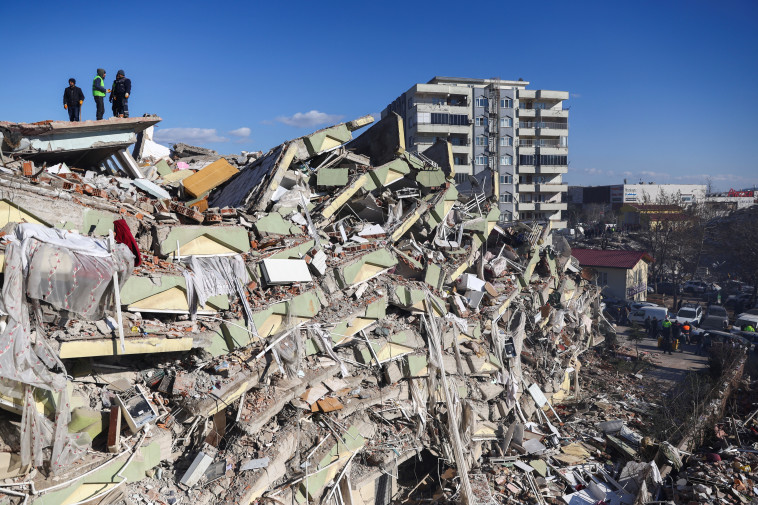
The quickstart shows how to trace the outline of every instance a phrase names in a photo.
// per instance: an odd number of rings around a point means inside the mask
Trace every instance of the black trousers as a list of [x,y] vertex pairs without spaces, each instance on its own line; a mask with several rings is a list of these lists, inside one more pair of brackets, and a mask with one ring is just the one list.
[[114,117],[119,116],[126,118],[130,117],[129,116],[128,105],[128,98],[122,97],[116,97],[113,101],[112,109]]
[[105,110],[104,105],[104,97],[102,96],[96,96],[94,97],[96,104],[96,119],[98,120],[102,120],[104,115]]
[[68,110],[69,120],[73,122],[79,122],[80,120],[80,114],[81,106],[78,104],[74,105],[68,105],[67,112]]

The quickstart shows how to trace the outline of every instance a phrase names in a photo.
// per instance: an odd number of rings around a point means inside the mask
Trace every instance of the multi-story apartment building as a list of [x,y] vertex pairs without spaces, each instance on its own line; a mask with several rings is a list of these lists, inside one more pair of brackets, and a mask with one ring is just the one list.
[[452,145],[457,182],[463,182],[471,174],[491,173],[492,187],[497,196],[503,221],[522,219],[550,220],[555,228],[565,228],[565,213],[567,206],[561,195],[568,190],[561,178],[568,168],[568,109],[563,107],[563,101],[568,99],[568,91],[526,90],[529,82],[521,80],[480,79],[435,77],[425,84],[415,84],[382,111],[382,118],[393,111],[403,117],[407,149],[421,153],[439,139],[448,140]]

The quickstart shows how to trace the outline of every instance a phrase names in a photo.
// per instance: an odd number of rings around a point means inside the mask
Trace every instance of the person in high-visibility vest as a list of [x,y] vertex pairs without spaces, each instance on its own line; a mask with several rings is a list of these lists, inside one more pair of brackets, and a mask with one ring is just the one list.
[[103,118],[105,109],[104,106],[104,98],[111,90],[105,88],[104,83],[106,72],[103,68],[98,68],[97,73],[93,81],[92,90],[96,106],[96,120],[102,120]]
[[662,329],[663,349],[664,353],[672,354],[672,331],[671,333],[672,322],[667,319],[662,322]]
[[688,344],[692,343],[690,339],[692,326],[689,322],[685,322],[682,328],[682,334],[683,340]]

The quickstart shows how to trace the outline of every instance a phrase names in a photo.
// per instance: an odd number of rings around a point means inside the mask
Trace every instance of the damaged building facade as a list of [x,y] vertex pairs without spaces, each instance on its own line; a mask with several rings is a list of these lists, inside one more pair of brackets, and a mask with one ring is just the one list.
[[568,108],[562,103],[570,97],[567,91],[535,90],[525,89],[530,83],[524,80],[480,79],[453,77],[435,77],[428,82],[416,84],[390,104],[382,113],[382,117],[393,112],[403,117],[408,150],[423,153],[439,139],[451,142],[457,181],[465,194],[483,192],[496,198],[502,221],[521,220],[550,221],[553,229],[565,228],[567,204],[562,195],[568,191],[561,177],[568,171]]
[[[561,431],[561,417],[553,406],[581,394],[581,355],[615,331],[601,314],[599,290],[562,238],[551,235],[551,223],[502,222],[498,202],[479,193],[463,198],[455,186],[455,145],[440,139],[419,155],[407,150],[403,118],[390,112],[376,123],[369,115],[288,141],[266,152],[225,157],[206,149],[178,144],[170,151],[150,140],[157,117],[114,119],[98,123],[0,124],[3,139],[0,163],[3,278],[0,335],[1,494],[3,503],[57,504],[110,503],[312,503],[383,504],[418,499],[455,503],[544,502],[549,495],[571,504],[610,499],[630,504],[635,495],[592,462],[589,449]],[[501,465],[497,478],[483,466]],[[645,462],[632,476],[650,473]],[[136,142],[133,157],[125,148]]]

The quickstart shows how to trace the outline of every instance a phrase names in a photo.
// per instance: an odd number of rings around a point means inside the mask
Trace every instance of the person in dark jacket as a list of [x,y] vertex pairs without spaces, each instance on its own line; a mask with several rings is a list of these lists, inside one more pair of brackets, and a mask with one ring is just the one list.
[[96,106],[96,120],[102,120],[105,111],[104,104],[104,97],[112,90],[104,88],[104,79],[107,72],[103,69],[98,67],[97,73],[93,81],[92,90]]
[[84,99],[84,95],[81,88],[77,87],[75,78],[69,78],[69,86],[64,90],[63,101],[64,109],[67,109],[70,121],[75,122],[80,122],[80,112]]
[[111,103],[112,101],[112,109],[114,117],[120,117],[129,118],[128,101],[131,91],[131,83],[130,79],[126,78],[123,70],[118,70],[116,79],[113,83],[110,98]]

